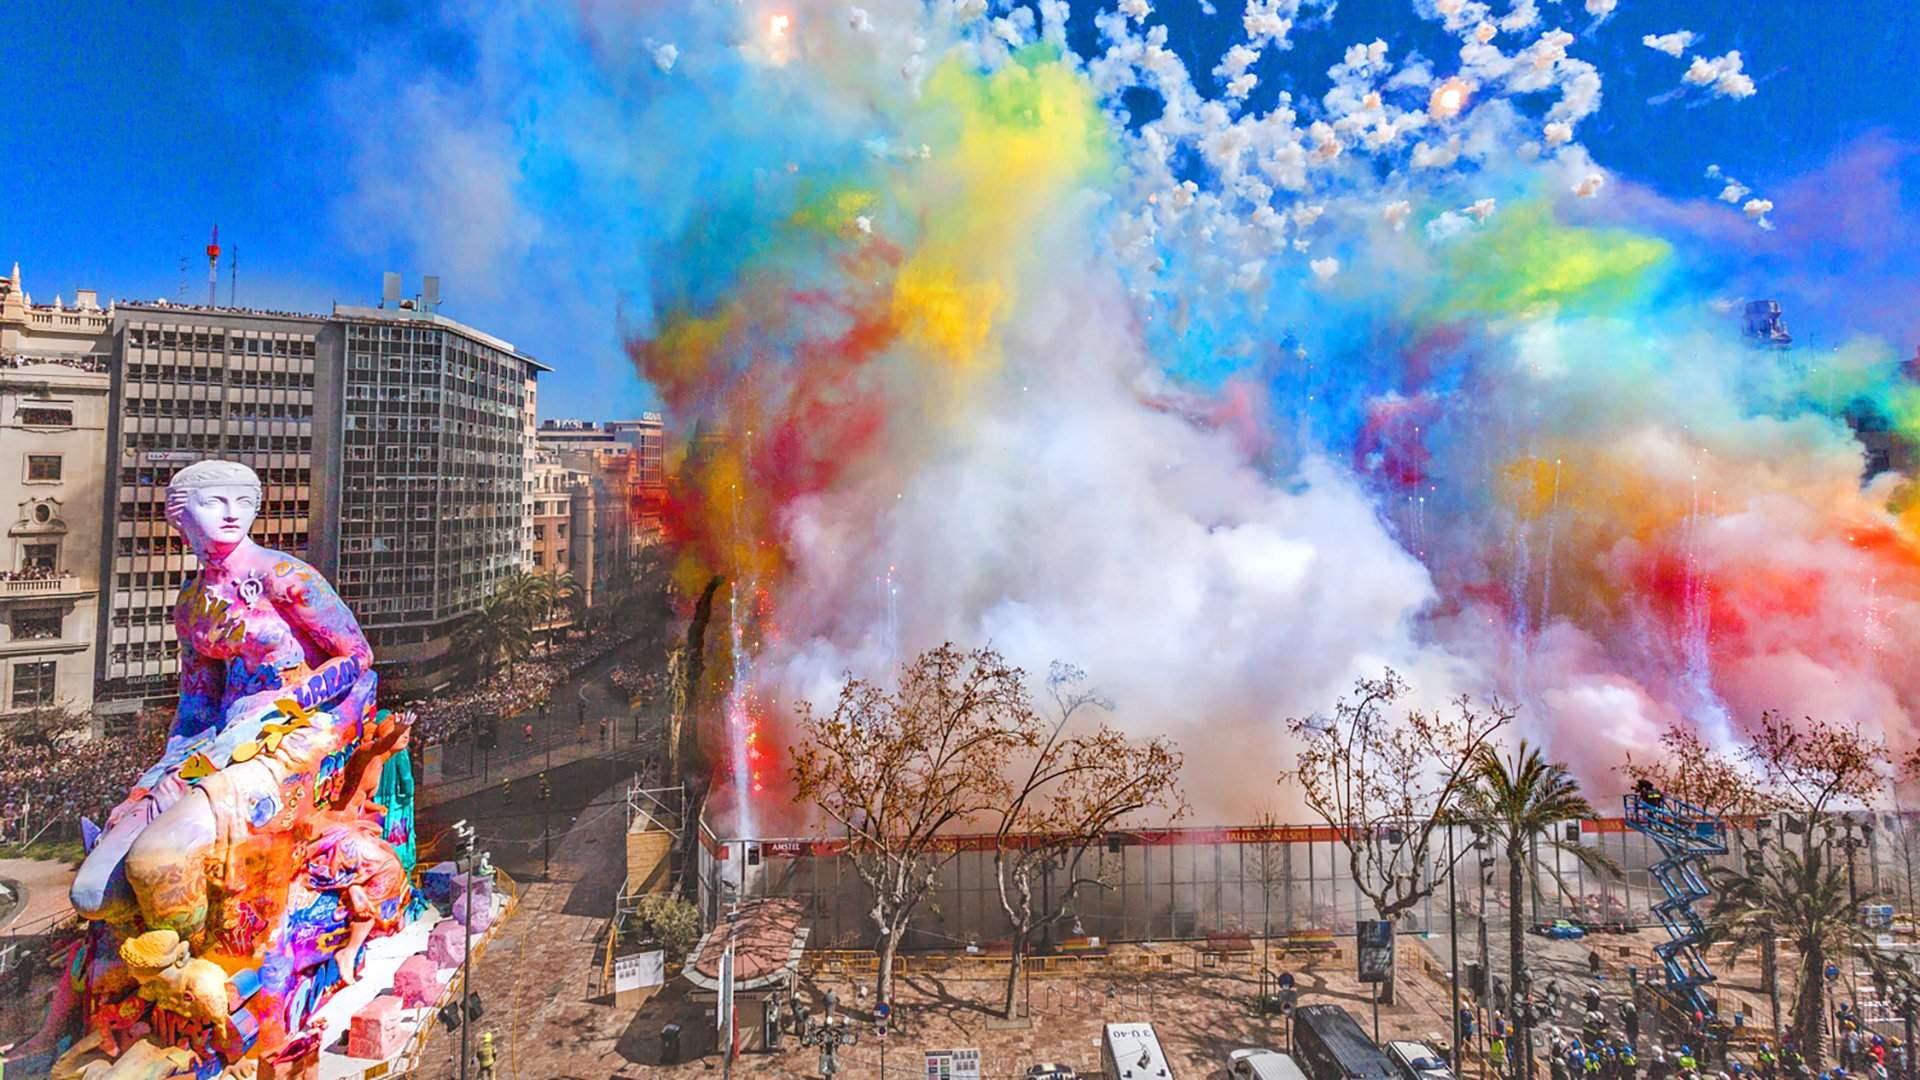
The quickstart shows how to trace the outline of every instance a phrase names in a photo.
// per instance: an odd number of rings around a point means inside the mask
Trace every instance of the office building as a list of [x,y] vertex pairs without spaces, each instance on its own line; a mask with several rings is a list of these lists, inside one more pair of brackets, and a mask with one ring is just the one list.
[[344,349],[341,459],[328,495],[340,511],[336,585],[358,615],[381,662],[384,679],[403,691],[430,691],[453,680],[464,661],[450,650],[457,624],[478,610],[499,579],[525,566],[530,536],[529,510],[536,378],[549,368],[518,352],[513,345],[417,304],[389,302],[378,308],[336,305],[332,317]]
[[94,699],[107,431],[110,407],[109,332],[113,311],[100,309],[93,290],[78,290],[71,308],[58,296],[52,304],[36,305],[25,291],[17,263],[0,285],[0,437],[8,452],[0,458],[0,507],[8,527],[0,553],[0,718],[49,707],[91,713]]
[[261,545],[308,559],[328,572],[331,506],[316,476],[337,440],[338,395],[337,330],[322,316],[150,301],[117,304],[111,326],[114,379],[108,446],[111,484],[104,515],[109,548],[100,625],[99,693],[102,711],[118,715],[177,693],[178,647],[171,613],[180,589],[197,568],[197,560],[165,519],[165,492],[175,471],[203,458],[230,459],[251,466],[263,482],[263,500],[252,535]]

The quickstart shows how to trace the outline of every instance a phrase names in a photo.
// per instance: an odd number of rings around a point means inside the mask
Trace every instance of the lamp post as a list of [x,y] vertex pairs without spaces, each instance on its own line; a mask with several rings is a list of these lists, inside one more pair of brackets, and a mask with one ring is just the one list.
[[[471,919],[472,878],[474,871],[473,852],[475,835],[473,828],[463,818],[453,826],[467,864],[467,873],[464,880],[465,904],[463,911],[463,953],[460,998],[455,1007],[464,1013],[466,995],[470,992]],[[459,1073],[461,1080],[467,1080],[469,1059],[469,1025],[463,1015],[460,1033],[460,1060]]]
[[820,1051],[819,1075],[823,1077],[832,1077],[840,1071],[837,1055],[839,1047],[856,1045],[859,1035],[846,1023],[846,1018],[832,1013],[830,1003],[828,1015],[824,1018],[806,1017],[799,1039],[803,1046],[818,1047]]

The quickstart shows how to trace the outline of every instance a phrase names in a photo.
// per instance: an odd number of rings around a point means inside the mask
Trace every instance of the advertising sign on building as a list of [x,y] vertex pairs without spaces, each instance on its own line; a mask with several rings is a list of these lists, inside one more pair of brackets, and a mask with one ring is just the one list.
[[925,1052],[926,1080],[981,1080],[980,1051],[976,1048],[947,1050],[929,1050]]
[[1390,981],[1393,968],[1394,950],[1393,923],[1383,920],[1361,920],[1356,927],[1358,978],[1363,983],[1382,983]]

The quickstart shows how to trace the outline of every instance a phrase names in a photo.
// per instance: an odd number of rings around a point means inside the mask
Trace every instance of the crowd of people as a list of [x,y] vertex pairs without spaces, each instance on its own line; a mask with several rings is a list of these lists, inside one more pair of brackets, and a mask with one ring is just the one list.
[[537,708],[550,696],[553,686],[565,677],[565,669],[561,665],[536,662],[520,662],[496,674],[493,679],[461,693],[404,705],[414,713],[412,743],[419,748],[464,740],[474,734],[490,719],[505,720]]
[[[92,739],[81,729],[60,732],[24,731],[0,739],[0,819],[0,843],[30,840],[48,821],[63,821],[63,838],[74,836],[75,824],[82,815],[103,823],[106,812],[119,803],[142,771],[157,759],[172,716],[155,714],[137,725],[136,746],[124,738]],[[539,708],[571,672],[602,657],[629,639],[615,631],[582,635],[537,653],[538,659],[522,661],[463,692],[399,705],[415,712],[413,743],[419,748],[465,740],[490,720],[506,721]],[[657,688],[660,677],[628,663],[615,670],[615,682],[630,694]],[[0,580],[35,580],[59,575],[51,570],[0,571]]]
[[17,570],[0,570],[0,581],[32,581],[62,579],[72,577],[72,572],[64,570],[58,570],[45,566],[30,566]]
[[0,369],[18,369],[46,364],[64,366],[86,372],[103,372],[108,370],[107,361],[101,357],[86,355],[30,355],[9,353],[0,355]]
[[78,818],[85,816],[102,824],[107,811],[120,803],[142,771],[158,757],[159,746],[142,737],[135,748],[122,739],[92,739],[77,731],[50,736],[18,735],[0,742],[0,759],[7,763],[0,771],[0,840],[17,843],[31,840],[52,821],[60,839],[72,839]]
[[630,696],[652,700],[664,690],[666,676],[658,670],[657,665],[636,660],[619,665],[611,672],[610,677],[615,686]]

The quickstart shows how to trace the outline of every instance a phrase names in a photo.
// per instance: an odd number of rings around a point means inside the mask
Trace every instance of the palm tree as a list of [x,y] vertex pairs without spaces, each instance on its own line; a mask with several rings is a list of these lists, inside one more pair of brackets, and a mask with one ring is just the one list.
[[455,649],[478,659],[489,680],[503,657],[510,675],[514,661],[528,653],[534,629],[533,616],[539,586],[532,575],[517,572],[502,579],[495,590],[456,635]]
[[579,582],[569,570],[558,569],[548,573],[537,575],[536,595],[543,609],[542,623],[547,633],[547,656],[551,657],[555,632],[553,622],[556,609],[567,611],[570,626],[580,626],[583,597]]
[[[1708,872],[1717,896],[1708,924],[1708,942],[1725,945],[1730,964],[1749,948],[1765,949],[1784,937],[1801,958],[1790,1031],[1810,1068],[1821,1068],[1826,996],[1825,969],[1828,963],[1850,953],[1874,958],[1872,933],[1854,916],[1844,857],[1835,855],[1831,841],[1808,844],[1798,852],[1783,844],[1774,859],[1750,858],[1744,870],[1716,866]],[[1777,999],[1776,983],[1768,989]]]
[[1508,867],[1509,933],[1508,1013],[1514,1017],[1519,1031],[1523,1076],[1532,1077],[1530,1030],[1515,1007],[1523,984],[1526,921],[1523,915],[1524,899],[1538,885],[1543,874],[1553,876],[1557,890],[1566,891],[1556,868],[1542,866],[1536,854],[1540,847],[1569,853],[1580,864],[1596,872],[1618,873],[1618,867],[1600,851],[1564,839],[1562,826],[1597,816],[1563,763],[1551,762],[1523,739],[1514,755],[1504,759],[1493,746],[1482,747],[1475,769],[1475,787],[1468,801],[1496,846],[1504,848]]

